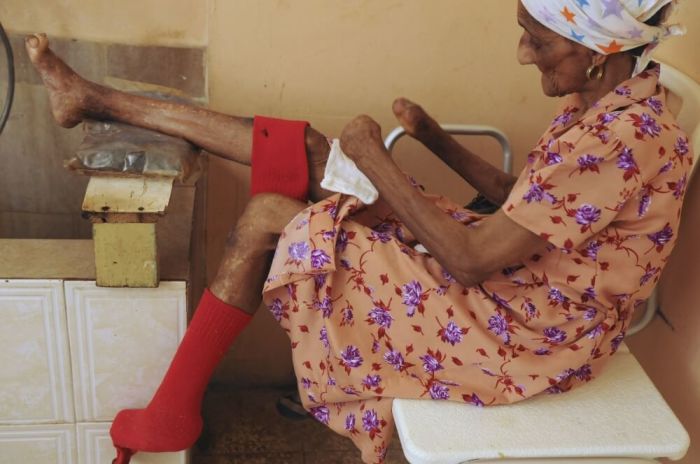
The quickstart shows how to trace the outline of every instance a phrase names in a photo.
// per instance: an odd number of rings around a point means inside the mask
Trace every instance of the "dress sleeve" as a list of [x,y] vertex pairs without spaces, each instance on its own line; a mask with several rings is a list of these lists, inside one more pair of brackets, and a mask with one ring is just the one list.
[[547,240],[554,245],[565,249],[576,248],[612,222],[624,204],[640,189],[642,182],[634,152],[613,133],[597,134],[579,129],[573,129],[541,148],[530,153],[529,162],[502,207],[506,215],[517,223]]

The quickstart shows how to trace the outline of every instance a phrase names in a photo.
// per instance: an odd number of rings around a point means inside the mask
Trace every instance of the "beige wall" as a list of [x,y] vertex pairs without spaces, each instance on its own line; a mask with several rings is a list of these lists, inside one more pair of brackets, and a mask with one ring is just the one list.
[[[344,124],[356,114],[367,113],[378,120],[386,132],[395,125],[389,108],[394,97],[403,95],[421,103],[440,121],[489,124],[502,128],[512,139],[516,155],[516,169],[522,166],[524,155],[546,126],[556,102],[541,97],[538,72],[532,67],[520,67],[514,57],[519,31],[515,19],[515,0],[468,2],[461,0],[340,0],[172,0],[166,3],[156,0],[122,0],[114,10],[114,2],[77,0],[47,3],[39,0],[4,0],[0,6],[0,20],[12,30],[46,30],[51,33],[83,39],[166,45],[208,45],[208,85],[211,107],[229,113],[250,115],[258,113],[289,118],[306,118],[328,135],[338,135]],[[700,444],[700,372],[700,340],[694,336],[700,329],[692,289],[700,287],[700,279],[689,238],[700,226],[700,219],[685,222],[680,249],[664,278],[663,309],[677,327],[673,334],[658,320],[651,329],[630,341],[644,365]],[[281,383],[292,379],[286,339],[265,310],[258,315],[251,330],[245,334],[217,374],[218,380],[242,383]],[[209,186],[208,231],[210,277],[218,262],[225,235],[246,202],[248,169],[213,159]],[[466,202],[472,192],[430,157],[404,141],[397,152],[400,164],[432,189]],[[660,49],[659,56],[700,81],[700,28],[700,2],[687,0],[681,17],[691,30],[685,39],[677,39]],[[690,189],[688,211],[697,209],[700,194],[696,181]],[[485,149],[493,159],[493,145],[477,140],[474,146]],[[684,462],[700,462],[697,449]]]

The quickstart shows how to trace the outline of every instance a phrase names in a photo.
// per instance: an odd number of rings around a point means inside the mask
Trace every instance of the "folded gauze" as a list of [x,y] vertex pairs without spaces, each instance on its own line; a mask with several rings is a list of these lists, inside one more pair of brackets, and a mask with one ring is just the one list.
[[341,151],[339,139],[332,139],[329,157],[325,168],[324,177],[321,183],[321,187],[327,190],[344,194],[351,195],[356,197],[365,204],[372,204],[378,199],[378,191],[370,181],[357,167],[354,162]]

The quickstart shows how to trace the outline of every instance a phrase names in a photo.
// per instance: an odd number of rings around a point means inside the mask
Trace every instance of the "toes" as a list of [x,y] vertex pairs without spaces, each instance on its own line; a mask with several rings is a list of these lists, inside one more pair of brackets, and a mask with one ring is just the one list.
[[42,51],[48,49],[48,39],[46,33],[39,33],[35,34],[29,35],[25,38],[25,42],[28,48],[37,51]]

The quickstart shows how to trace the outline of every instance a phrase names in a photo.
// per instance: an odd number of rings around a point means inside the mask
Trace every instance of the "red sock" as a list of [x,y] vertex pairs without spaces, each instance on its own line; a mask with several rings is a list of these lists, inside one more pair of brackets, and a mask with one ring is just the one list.
[[159,452],[184,450],[191,447],[201,433],[202,421],[200,412],[202,397],[213,371],[235,338],[251,319],[251,315],[221,301],[206,289],[182,341],[160,386],[147,407],[139,410],[124,410],[118,413],[109,432],[120,454],[115,462],[119,464],[127,464],[132,453],[138,451]]
[[306,202],[308,191],[308,166],[305,141],[305,133],[308,123],[304,121],[293,121],[256,116],[254,119],[252,157],[251,195],[266,192],[278,193]]

